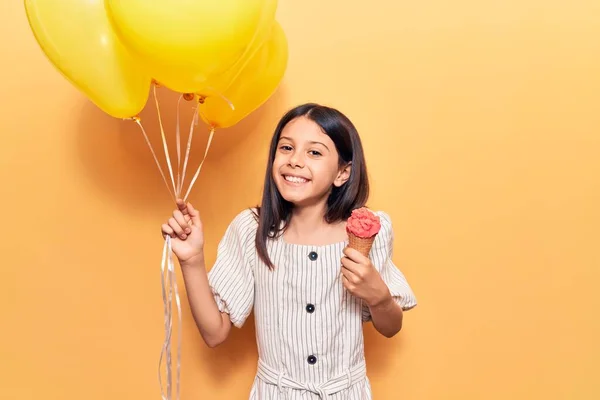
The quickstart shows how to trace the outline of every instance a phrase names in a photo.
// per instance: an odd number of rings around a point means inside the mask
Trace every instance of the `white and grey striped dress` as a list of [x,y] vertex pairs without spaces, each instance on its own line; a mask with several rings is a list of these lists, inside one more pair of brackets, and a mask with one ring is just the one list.
[[[296,400],[356,400],[371,399],[371,389],[366,373],[363,342],[362,322],[370,319],[369,309],[362,302],[345,291],[341,281],[341,260],[347,241],[323,246],[295,245],[286,243],[283,238],[269,241],[268,250],[275,267],[272,271],[258,258],[255,246],[257,223],[251,210],[244,210],[232,221],[219,245],[216,263],[209,273],[209,281],[219,309],[228,314],[235,327],[241,327],[253,309],[254,312],[259,357],[257,373],[250,395],[251,400],[273,400],[277,399]],[[391,260],[393,239],[391,220],[387,214],[379,212],[382,228],[374,243],[370,258],[388,286],[395,300],[407,311],[416,305],[416,299],[404,276]]]

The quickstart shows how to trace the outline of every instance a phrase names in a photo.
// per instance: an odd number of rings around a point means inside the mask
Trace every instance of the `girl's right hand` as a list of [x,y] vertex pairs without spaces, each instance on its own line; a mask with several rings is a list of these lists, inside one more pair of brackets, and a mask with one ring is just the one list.
[[172,249],[181,264],[187,263],[203,256],[204,239],[202,225],[199,213],[190,203],[186,205],[182,200],[178,199],[176,203],[178,208],[174,210],[173,215],[166,223],[162,225],[162,234],[165,239],[167,235],[171,237]]

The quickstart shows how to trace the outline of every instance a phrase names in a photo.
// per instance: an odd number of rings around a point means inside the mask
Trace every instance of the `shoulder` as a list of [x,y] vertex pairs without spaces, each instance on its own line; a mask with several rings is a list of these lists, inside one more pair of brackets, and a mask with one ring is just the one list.
[[258,220],[256,212],[256,209],[251,208],[247,208],[238,213],[233,219],[229,225],[228,230],[237,236],[242,239],[254,239],[255,237],[258,225]]
[[390,216],[387,212],[378,210],[380,211],[371,210],[374,214],[378,216],[380,220],[381,227],[379,235],[386,236],[392,234],[392,220]]
[[384,211],[378,211],[372,210],[380,219],[382,230],[385,229],[391,229],[392,225],[392,221],[390,215]]
[[234,218],[230,224],[237,229],[246,230],[256,230],[258,226],[258,216],[256,208],[247,208],[238,213]]
[[383,211],[378,211],[372,210],[374,214],[378,216],[380,220],[381,228],[379,233],[376,238],[376,242],[380,242],[382,246],[383,245],[388,244],[393,241],[393,237],[394,237],[392,220],[390,216],[387,212]]
[[253,225],[258,226],[258,216],[256,208],[246,208],[238,213],[234,218],[231,225],[242,226],[251,226]]

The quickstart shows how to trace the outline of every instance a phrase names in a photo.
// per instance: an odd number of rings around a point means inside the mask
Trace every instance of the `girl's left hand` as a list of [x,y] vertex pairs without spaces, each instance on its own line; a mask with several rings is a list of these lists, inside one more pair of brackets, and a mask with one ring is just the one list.
[[381,303],[391,296],[388,288],[381,276],[372,263],[369,258],[365,256],[358,251],[349,247],[344,249],[344,256],[342,259],[342,279],[344,287],[353,295],[363,300],[371,307]]

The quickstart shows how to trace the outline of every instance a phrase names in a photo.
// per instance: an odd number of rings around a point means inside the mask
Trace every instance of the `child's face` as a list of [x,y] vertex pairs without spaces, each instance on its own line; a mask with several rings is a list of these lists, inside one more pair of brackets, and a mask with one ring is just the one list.
[[305,117],[299,117],[288,123],[282,131],[279,141],[273,165],[273,178],[277,187],[283,198],[297,206],[303,206],[314,205],[327,198],[333,185],[340,186],[348,179],[350,167],[340,168],[339,163],[339,156],[334,143],[328,135],[324,133],[316,123]]

